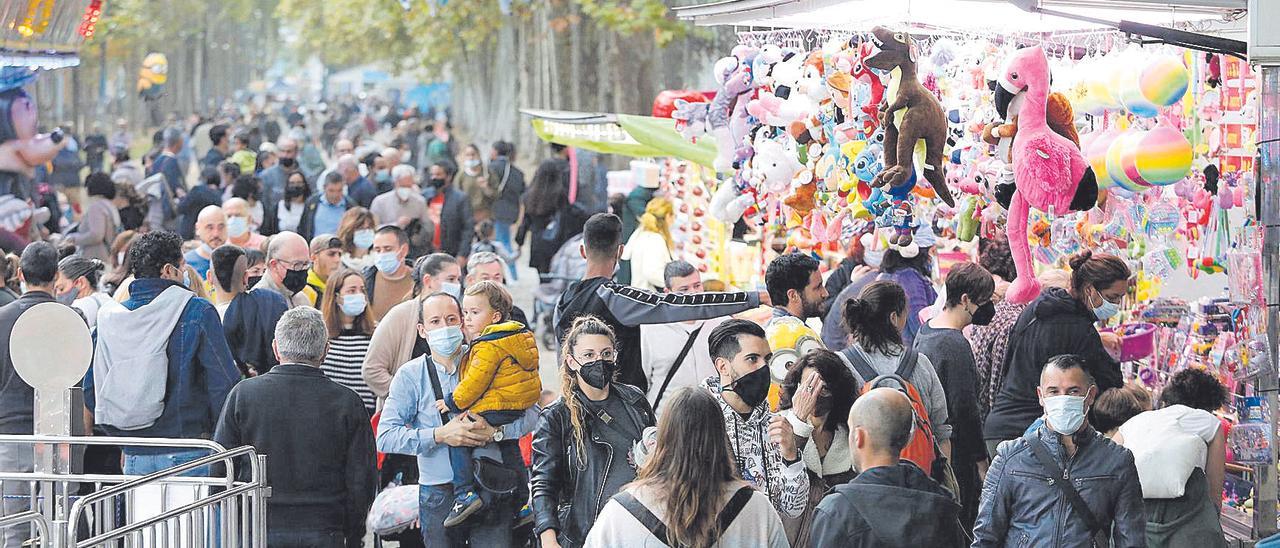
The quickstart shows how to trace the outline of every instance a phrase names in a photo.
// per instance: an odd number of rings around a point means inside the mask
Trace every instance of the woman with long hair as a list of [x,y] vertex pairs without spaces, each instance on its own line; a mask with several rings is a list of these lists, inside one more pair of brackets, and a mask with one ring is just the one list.
[[617,371],[616,338],[612,329],[601,320],[591,316],[580,316],[574,320],[562,343],[561,378],[561,399],[544,410],[534,433],[531,485],[535,529],[544,548],[581,546],[601,509],[611,496],[636,477],[633,449],[646,427],[654,425],[654,414],[642,391],[635,387],[613,381]]
[[894,281],[878,280],[867,285],[857,297],[846,302],[843,319],[851,335],[852,344],[841,353],[853,366],[853,374],[859,386],[872,380],[858,373],[858,364],[868,365],[877,375],[895,374],[900,366],[913,358],[916,362],[916,366],[907,381],[914,385],[920,396],[937,442],[946,455],[950,455],[951,427],[945,393],[933,365],[927,356],[918,353],[904,342],[902,332],[910,312],[909,300],[903,288]]
[[299,171],[288,173],[285,187],[284,198],[277,203],[276,214],[280,231],[296,231],[300,222],[306,201],[311,195],[311,187],[305,175]]
[[[855,476],[846,420],[855,398],[855,378],[837,353],[824,349],[817,349],[808,352],[791,365],[782,383],[779,404],[782,414],[792,425],[794,434],[805,442],[798,444],[801,458],[809,475],[809,502],[803,514],[797,519],[784,519],[784,524],[793,547],[798,548],[810,546],[809,537],[814,510],[829,488],[845,483]],[[796,398],[805,389],[817,390],[818,396],[812,399]]]
[[1063,354],[1074,354],[1082,357],[1100,392],[1122,386],[1123,381],[1118,362],[1109,355],[1094,324],[1108,319],[1118,313],[1120,304],[1128,293],[1131,271],[1124,260],[1116,256],[1087,250],[1070,258],[1071,276],[1069,289],[1048,287],[1024,309],[1010,333],[1002,385],[993,402],[983,428],[983,436],[992,456],[999,442],[1020,437],[1044,412],[1037,395],[1041,370],[1051,357]]
[[523,247],[526,238],[531,232],[533,236],[530,248],[529,265],[542,274],[549,272],[551,260],[561,245],[570,236],[561,224],[557,223],[558,229],[548,230],[548,225],[557,220],[561,211],[569,207],[567,192],[569,178],[568,163],[549,160],[543,162],[535,173],[524,196],[524,216],[519,226],[516,238],[517,248]]
[[671,262],[674,249],[670,234],[671,226],[674,221],[672,201],[663,195],[652,199],[647,205],[644,213],[639,219],[639,227],[631,236],[624,247],[622,259],[631,261],[631,286],[652,291],[657,291],[665,286],[664,271],[667,264]]
[[881,273],[877,279],[895,281],[904,291],[908,300],[908,312],[905,318],[905,323],[901,329],[903,342],[907,347],[912,345],[921,323],[919,317],[921,311],[934,304],[937,299],[937,293],[932,280],[933,274],[934,233],[928,225],[923,225],[916,232],[915,244],[919,249],[903,249],[891,248],[885,251],[880,268]]
[[588,536],[588,544],[594,546],[667,546],[697,548],[749,546],[789,547],[782,524],[767,495],[754,489],[738,476],[735,461],[727,443],[727,435],[719,404],[709,392],[696,387],[685,387],[672,396],[659,423],[653,452],[640,468],[636,481],[628,485],[605,506]]
[[361,207],[354,207],[346,211],[340,220],[337,237],[342,241],[343,247],[342,264],[348,268],[359,271],[373,265],[373,258],[369,251],[372,246],[376,224],[376,219],[368,209]]
[[329,340],[329,350],[321,367],[326,376],[338,383],[350,388],[358,394],[371,415],[375,412],[376,398],[362,377],[362,367],[374,330],[373,322],[368,313],[364,279],[360,272],[341,267],[328,278],[322,298],[320,309],[326,324]]

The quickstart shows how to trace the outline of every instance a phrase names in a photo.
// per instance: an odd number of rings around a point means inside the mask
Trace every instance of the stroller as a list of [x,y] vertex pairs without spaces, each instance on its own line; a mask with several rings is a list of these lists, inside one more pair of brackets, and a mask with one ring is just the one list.
[[534,291],[533,321],[541,348],[557,351],[559,342],[556,338],[555,328],[553,324],[554,312],[560,296],[572,282],[579,281],[585,273],[587,265],[586,261],[578,251],[582,241],[582,235],[578,234],[568,239],[558,250],[552,259],[550,272],[540,275],[540,283]]

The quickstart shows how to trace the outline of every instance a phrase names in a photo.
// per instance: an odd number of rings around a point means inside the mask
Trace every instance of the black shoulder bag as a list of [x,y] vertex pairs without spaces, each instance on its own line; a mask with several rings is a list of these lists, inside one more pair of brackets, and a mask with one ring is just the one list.
[[[669,542],[669,532],[667,526],[655,515],[629,492],[621,491],[612,498],[617,501],[651,533],[664,544]],[[727,504],[717,516],[717,540],[734,521],[745,507],[749,501],[754,490],[751,486],[743,486],[736,491]]]
[[1081,518],[1090,533],[1092,546],[1104,546],[1108,543],[1099,544],[1097,536],[1101,531],[1102,526],[1081,496],[1071,483],[1068,474],[1058,466],[1044,443],[1035,437],[1029,437],[1028,441],[1034,455],[1050,478],[1050,483],[1057,485],[1070,505]]
[[691,333],[687,339],[683,347],[669,368],[664,381],[656,395],[652,406],[656,411],[668,386],[690,351],[703,326],[700,326]]

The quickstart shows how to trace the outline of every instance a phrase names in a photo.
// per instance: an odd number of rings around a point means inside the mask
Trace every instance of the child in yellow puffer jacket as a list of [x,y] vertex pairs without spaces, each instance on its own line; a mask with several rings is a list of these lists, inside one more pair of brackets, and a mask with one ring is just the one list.
[[[539,401],[542,389],[539,373],[539,353],[533,333],[521,323],[509,320],[512,308],[512,298],[503,286],[485,280],[468,288],[462,300],[463,328],[472,344],[460,368],[460,382],[453,392],[436,403],[441,412],[459,413],[466,411],[484,418],[491,426],[500,427],[515,421]],[[474,491],[472,449],[467,447],[450,447],[455,505],[442,525],[449,527],[457,526],[484,507],[484,502]]]

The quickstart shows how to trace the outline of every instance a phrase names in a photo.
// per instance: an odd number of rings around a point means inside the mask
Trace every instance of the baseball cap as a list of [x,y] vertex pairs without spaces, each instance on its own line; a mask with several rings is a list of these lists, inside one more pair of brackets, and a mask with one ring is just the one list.
[[310,251],[313,255],[331,249],[343,249],[342,241],[336,236],[332,234],[322,234],[313,237],[310,243]]

